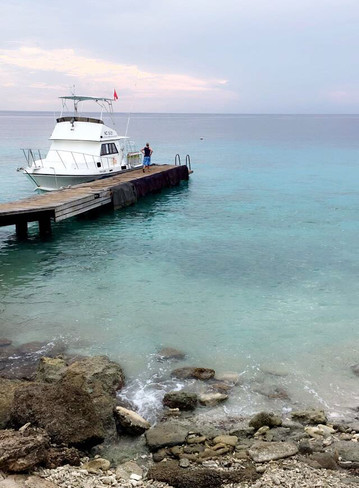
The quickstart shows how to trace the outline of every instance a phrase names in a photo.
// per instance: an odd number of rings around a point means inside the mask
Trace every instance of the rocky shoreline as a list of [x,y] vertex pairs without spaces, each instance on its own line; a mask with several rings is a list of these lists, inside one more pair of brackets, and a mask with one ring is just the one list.
[[[262,412],[249,418],[226,418],[210,423],[207,417],[197,413],[197,406],[204,406],[209,409],[227,400],[230,389],[237,379],[235,374],[216,376],[214,369],[198,367],[173,369],[171,375],[183,379],[190,378],[209,386],[200,394],[187,390],[167,392],[163,398],[163,413],[158,422],[151,424],[127,404],[119,402],[118,395],[126,381],[121,366],[105,356],[85,357],[68,357],[58,344],[43,345],[32,343],[14,349],[10,340],[0,338],[0,443],[0,488],[113,487],[127,488],[137,486],[147,488],[217,488],[308,487],[326,487],[341,488],[359,486],[359,422],[355,418],[331,424],[323,410],[313,409],[292,412],[287,415]],[[181,352],[167,348],[159,353],[160,360],[172,360],[181,356]]]

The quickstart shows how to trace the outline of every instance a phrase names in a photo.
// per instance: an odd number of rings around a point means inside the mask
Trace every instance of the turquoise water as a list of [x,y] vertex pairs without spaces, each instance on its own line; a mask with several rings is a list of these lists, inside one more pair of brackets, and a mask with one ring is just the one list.
[[[97,219],[74,219],[54,225],[52,239],[45,242],[38,239],[36,225],[31,228],[29,242],[16,242],[13,228],[0,228],[0,309],[1,335],[11,338],[16,343],[64,338],[73,352],[85,354],[107,354],[122,364],[128,377],[128,386],[124,393],[149,418],[158,407],[164,391],[179,386],[169,379],[170,369],[184,365],[212,366],[217,372],[234,371],[240,374],[240,384],[235,387],[228,402],[218,412],[247,414],[263,407],[284,410],[304,405],[322,406],[335,415],[346,414],[358,405],[357,380],[349,366],[359,362],[359,284],[358,280],[359,204],[359,116],[138,115],[131,117],[129,132],[141,146],[148,140],[154,149],[153,162],[172,164],[175,154],[190,155],[194,172],[189,182],[145,199],[134,206],[120,211],[102,213]],[[15,168],[24,164],[20,147],[47,147],[54,120],[53,114],[0,113],[0,202],[32,195],[32,186]],[[162,346],[173,346],[186,352],[187,359],[176,364],[158,363],[154,355]],[[287,392],[287,398],[269,398],[265,393],[279,387]],[[126,117],[118,115],[117,122],[119,133],[126,125]]]

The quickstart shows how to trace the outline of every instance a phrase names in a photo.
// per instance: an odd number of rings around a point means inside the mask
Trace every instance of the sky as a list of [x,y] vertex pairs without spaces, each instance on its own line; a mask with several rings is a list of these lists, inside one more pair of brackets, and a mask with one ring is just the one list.
[[71,94],[100,97],[112,97],[115,88],[119,98],[114,107],[117,112],[241,113],[359,113],[359,0],[60,0],[0,0],[0,110],[58,110],[60,106],[58,97]]

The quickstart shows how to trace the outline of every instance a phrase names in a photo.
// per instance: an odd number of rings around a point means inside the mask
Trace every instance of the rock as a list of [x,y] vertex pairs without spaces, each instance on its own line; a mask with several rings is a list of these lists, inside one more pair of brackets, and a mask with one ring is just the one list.
[[53,357],[62,353],[65,351],[66,347],[64,343],[60,341],[56,342],[51,341],[47,342],[34,341],[20,345],[17,349],[18,354],[23,355],[47,356],[51,356]]
[[173,391],[165,394],[163,400],[163,405],[172,408],[177,408],[180,410],[193,410],[196,408],[198,401],[197,394],[183,391]]
[[253,416],[249,422],[249,426],[255,428],[253,429],[257,430],[263,426],[273,427],[277,427],[282,425],[282,421],[280,417],[275,415],[271,413],[263,412],[261,412]]
[[303,429],[308,435],[314,438],[319,437],[317,436],[327,437],[335,433],[335,430],[329,426],[321,424],[317,425],[319,426],[307,426]]
[[23,385],[16,389],[11,414],[11,425],[19,427],[28,422],[36,426],[44,428],[48,433],[54,443],[83,448],[91,447],[103,441],[105,436],[102,424],[89,395],[81,389],[65,384],[61,381],[54,384],[33,384]]
[[359,363],[354,365],[351,368],[354,374],[358,376],[359,376]]
[[254,388],[254,392],[255,391],[264,396],[270,399],[290,400],[290,397],[288,393],[284,388],[280,386],[269,385],[262,385],[259,387]]
[[136,476],[138,480],[142,478],[143,476],[143,471],[141,467],[134,461],[127,461],[116,468],[116,478],[119,479],[129,479],[134,475]]
[[338,470],[337,457],[335,454],[331,453],[315,453],[311,455],[310,455],[308,459],[307,460],[308,464],[315,468],[321,468],[333,470]]
[[166,449],[161,449],[156,452],[153,453],[152,458],[154,462],[160,462],[167,457],[167,453]]
[[3,363],[3,361],[8,359],[13,356],[16,356],[17,349],[13,346],[10,344],[8,345],[4,345],[1,347],[0,348],[0,359]]
[[299,442],[298,447],[299,453],[305,455],[314,453],[313,452],[313,450],[310,444],[308,439],[303,439]]
[[13,380],[26,380],[30,381],[34,380],[37,368],[37,359],[21,358],[17,358],[13,359],[9,358],[5,363],[2,363],[3,367],[0,374],[2,378]]
[[0,431],[0,470],[7,472],[17,472],[19,473],[28,471],[32,469],[45,461],[47,449],[50,447],[50,438],[44,430],[37,430],[29,428],[23,432],[19,432],[12,430],[4,430]]
[[164,447],[169,447],[185,443],[186,438],[188,434],[188,430],[181,425],[173,421],[174,422],[168,422],[161,424],[159,424],[146,431],[145,435],[147,444],[151,451],[155,451]]
[[271,443],[258,441],[252,445],[248,452],[250,456],[254,462],[267,462],[292,456],[296,455],[298,452],[298,448],[294,443],[288,442],[275,442]]
[[[276,441],[276,442],[289,440],[298,440],[291,430],[290,428],[278,427],[274,427],[276,428],[269,429],[267,432],[265,436],[265,440],[271,442]],[[299,437],[304,437],[304,433],[302,428],[301,436]],[[255,436],[256,435],[257,435],[260,429],[256,432]]]
[[189,434],[186,439],[186,442],[189,444],[198,444],[203,443],[208,439],[206,438],[208,437],[195,434]]
[[131,435],[140,435],[151,427],[150,423],[147,421],[137,413],[123,407],[117,406],[114,412],[117,430],[121,435],[122,431]]
[[49,469],[54,469],[60,466],[67,465],[75,466],[79,466],[82,453],[75,448],[68,448],[63,446],[61,447],[52,447],[47,450],[46,454],[46,458],[44,462],[45,467]]
[[56,488],[59,487],[50,481],[35,475],[30,476],[26,475],[10,475],[0,482],[0,488]]
[[12,341],[6,338],[0,338],[0,347],[10,346],[12,343]]
[[169,347],[165,347],[160,350],[157,355],[157,359],[161,361],[165,360],[169,360],[173,359],[178,360],[184,359],[186,357],[185,353],[174,348]]
[[116,432],[115,421],[113,411],[116,405],[116,391],[122,388],[124,381],[124,375],[120,365],[110,360],[105,356],[96,356],[76,361],[67,368],[62,380],[65,383],[82,390],[90,395],[97,413],[101,420],[104,427],[110,432]]
[[254,435],[254,438],[259,438],[257,437],[264,436],[268,432],[270,431],[270,427],[266,425],[264,425],[257,430]]
[[63,376],[65,372],[66,368],[66,363],[64,359],[60,357],[53,358],[49,357],[41,357],[37,369],[35,379],[39,382],[43,382],[52,383],[60,380]]
[[215,380],[227,383],[231,385],[235,385],[239,383],[240,376],[238,373],[230,372],[225,372],[220,374],[216,373],[215,376]]
[[175,488],[219,488],[222,483],[222,478],[216,471],[206,468],[199,468],[188,471],[181,468],[175,461],[165,461],[151,467],[147,475],[147,478],[166,483]]
[[228,483],[239,483],[243,481],[247,481],[252,482],[260,476],[255,471],[254,467],[247,468],[225,472],[219,469],[213,469],[205,467],[184,469],[179,466],[176,461],[164,461],[151,467],[148,473],[147,478],[166,483],[175,488],[219,488]]
[[212,407],[217,405],[228,399],[228,395],[227,395],[223,393],[215,392],[213,393],[206,393],[199,395],[198,399],[200,404],[203,406],[210,406]]
[[183,468],[187,468],[190,466],[190,462],[189,459],[183,458],[179,460],[179,466]]
[[191,378],[205,381],[210,379],[215,376],[215,372],[213,369],[196,367],[186,367],[180,368],[173,371],[170,375],[181,379],[186,379]]
[[22,384],[19,380],[11,380],[0,378],[0,429],[6,428],[9,422],[14,395],[16,388]]
[[81,468],[86,470],[90,473],[98,474],[109,470],[110,466],[110,462],[106,459],[102,458],[95,458],[82,465]]
[[84,384],[89,394],[92,394],[93,390],[96,389],[98,384],[100,384],[106,393],[111,396],[115,396],[116,392],[122,388],[125,380],[123,370],[119,364],[111,360],[106,356],[95,356],[76,361],[68,367],[66,374],[71,375],[78,375],[84,378]]
[[228,392],[233,388],[233,385],[223,382],[218,381],[216,382],[211,384],[210,387],[211,390],[214,391],[226,394]]
[[359,443],[357,442],[340,441],[334,443],[330,447],[329,451],[337,456],[341,462],[359,463]]
[[219,435],[221,436],[216,436],[213,440],[214,444],[218,444],[220,443],[231,446],[235,447],[238,442],[238,438],[237,436],[225,435]]
[[327,423],[327,419],[325,414],[323,410],[319,409],[308,409],[310,410],[297,411],[292,413],[291,415],[293,419],[298,421],[302,423],[303,424],[325,424]]

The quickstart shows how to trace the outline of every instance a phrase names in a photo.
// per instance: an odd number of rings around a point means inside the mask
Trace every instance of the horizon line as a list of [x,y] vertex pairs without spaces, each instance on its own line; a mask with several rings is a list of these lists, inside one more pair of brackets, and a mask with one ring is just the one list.
[[[308,112],[303,113],[289,112],[250,112],[112,112],[114,113],[105,112],[104,115],[154,115],[152,114],[159,115],[229,115],[252,116],[357,116],[359,113],[345,113],[340,112],[336,113],[332,112],[331,113],[319,112],[312,113]],[[0,109],[0,113],[25,113],[23,112],[32,113],[37,113],[44,114],[58,112],[58,110],[16,110]],[[82,113],[94,113],[97,111],[85,111]]]

